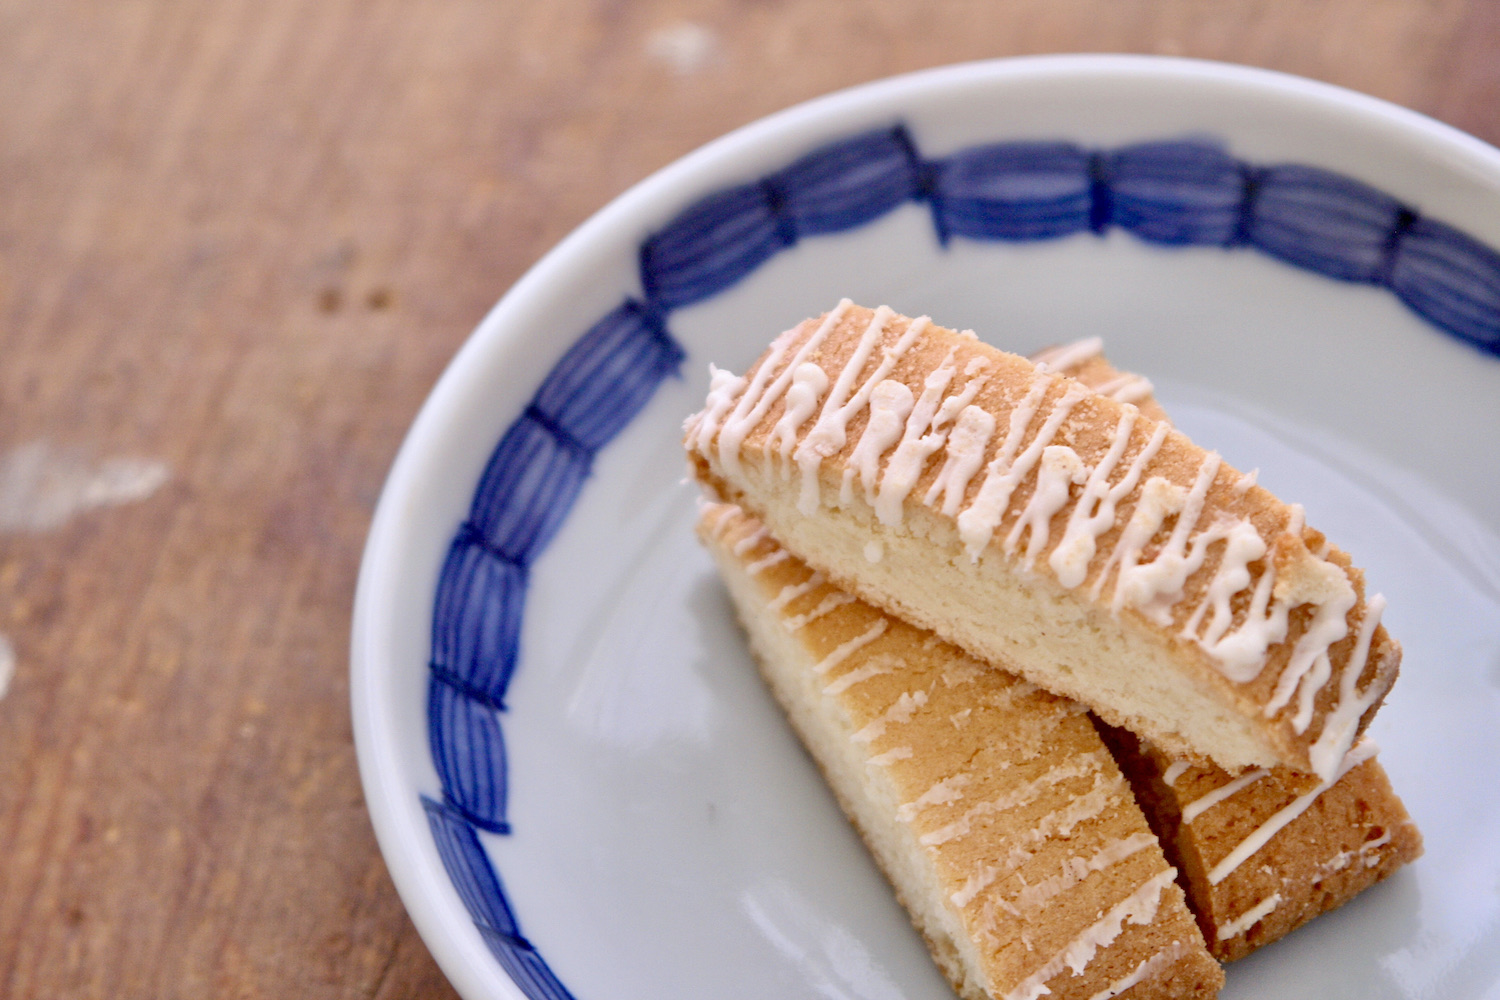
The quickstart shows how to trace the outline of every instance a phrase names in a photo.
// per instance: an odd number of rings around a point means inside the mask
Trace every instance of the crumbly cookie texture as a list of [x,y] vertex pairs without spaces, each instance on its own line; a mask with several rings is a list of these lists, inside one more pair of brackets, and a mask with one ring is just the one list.
[[965,1000],[1033,1000],[1042,995],[1097,1000],[1123,993],[1142,998],[1210,997],[1223,985],[1223,971],[1209,955],[1173,875],[1114,761],[1081,707],[977,662],[956,648],[842,591],[779,545],[759,522],[732,505],[705,504],[698,532],[718,563],[767,681],[925,938],[938,965]]
[[1111,724],[1130,729],[1172,754],[1204,756],[1232,773],[1251,767],[1281,767],[1325,781],[1336,773],[1396,677],[1401,651],[1379,623],[1382,600],[1365,596],[1363,575],[1289,506],[1127,399],[1092,389],[1042,364],[991,348],[973,336],[847,301],[779,336],[744,377],[715,369],[705,407],[685,423],[685,445],[695,474],[717,497],[740,504],[762,520],[787,548],[853,594],[936,633],[982,660],[1005,663],[1041,687],[1083,702]]
[[1347,770],[1331,784],[1303,792],[1278,771],[1255,770],[1234,777],[1217,768],[1172,759],[1124,730],[1102,730],[1174,866],[1213,955],[1221,961],[1234,961],[1280,938],[1319,915],[1339,906],[1422,855],[1422,838],[1366,739],[1346,759]]

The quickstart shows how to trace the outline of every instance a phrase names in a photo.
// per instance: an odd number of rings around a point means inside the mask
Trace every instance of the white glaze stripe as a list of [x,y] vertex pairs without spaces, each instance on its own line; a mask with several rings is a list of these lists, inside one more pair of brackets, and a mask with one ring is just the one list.
[[879,716],[851,735],[851,740],[860,743],[870,743],[884,734],[888,726],[892,724],[902,725],[910,721],[915,712],[927,704],[928,696],[924,690],[917,690],[913,692],[904,692]]
[[1032,356],[1033,363],[1040,365],[1044,364],[1055,371],[1067,372],[1100,355],[1104,346],[1102,338],[1096,336],[1078,340],[1070,343],[1047,349]]
[[979,406],[969,405],[962,410],[954,427],[948,438],[944,463],[922,501],[932,507],[940,496],[943,502],[939,508],[945,516],[956,517],[965,498],[970,481],[983,464],[985,452],[996,427],[995,416]]
[[1358,724],[1363,715],[1385,692],[1381,677],[1375,677],[1364,691],[1356,694],[1357,686],[1365,668],[1374,634],[1386,605],[1384,595],[1376,594],[1367,601],[1355,649],[1344,666],[1340,679],[1340,690],[1334,708],[1324,717],[1320,734],[1309,753],[1315,772],[1324,778],[1334,762],[1343,758],[1357,735]]
[[1103,871],[1145,849],[1158,844],[1156,837],[1147,831],[1110,842],[1089,858],[1073,857],[1065,859],[1062,872],[1038,882],[1024,886],[1011,902],[1023,912],[1033,910],[1087,879],[1088,875]]
[[[1096,774],[1093,787],[1088,792],[1074,798],[1064,806],[1047,814],[1020,838],[1024,844],[1035,846],[1057,836],[1068,837],[1076,826],[1100,816],[1107,808],[1120,802],[1119,793],[1123,788],[1123,778],[1117,775],[1112,781],[1106,781],[1103,774]],[[1012,846],[1004,862],[999,865],[981,865],[951,897],[957,906],[964,907],[999,878],[1032,857],[1030,852],[1019,846]]]
[[1049,539],[1051,519],[1072,500],[1070,486],[1085,483],[1090,471],[1071,447],[1050,444],[1043,450],[1032,494],[1018,516],[1005,540],[1004,549],[1007,554],[1013,554],[1023,533],[1029,532],[1028,544],[1022,559],[1022,566],[1027,572],[1032,569],[1038,556],[1046,547]]
[[1174,962],[1186,952],[1187,946],[1184,942],[1174,941],[1168,946],[1142,962],[1132,973],[1112,983],[1105,989],[1094,994],[1089,1000],[1111,1000],[1133,986],[1155,975],[1165,967]]
[[[1011,463],[1008,456],[1014,452],[1031,417],[1024,405],[1013,414],[1010,430],[1000,452],[989,466],[976,498],[958,517],[959,531],[971,560],[976,561],[1005,515],[1013,491],[1026,477],[1075,405],[1089,395],[1088,389],[1074,382],[1067,389],[1027,447]],[[1034,389],[1029,399],[1039,396]],[[1038,382],[1044,392],[1047,387]]]
[[817,471],[823,460],[841,450],[847,439],[847,425],[853,414],[866,405],[875,386],[885,379],[896,364],[930,325],[929,317],[919,317],[911,321],[894,346],[883,351],[881,359],[872,373],[851,397],[850,390],[884,333],[884,327],[895,315],[887,306],[877,308],[852,357],[844,367],[825,401],[817,422],[798,446],[793,456],[802,472],[802,490],[798,506],[803,515],[812,516],[819,505]]
[[1262,769],[1257,769],[1236,778],[1191,802],[1182,808],[1181,821],[1189,824],[1206,810],[1228,798],[1249,785],[1268,775],[1269,771]]
[[815,608],[801,615],[786,618],[783,623],[788,632],[796,632],[803,628],[810,623],[823,617],[839,607],[852,603],[856,600],[854,596],[842,591],[836,591],[825,596]]
[[830,652],[813,668],[813,672],[818,675],[824,674],[864,647],[875,641],[887,630],[888,622],[883,616],[865,632],[843,643]]
[[792,558],[790,552],[784,549],[777,549],[760,559],[746,565],[745,569],[748,574],[754,576],[773,566]]
[[870,662],[846,672],[824,687],[824,695],[835,696],[864,681],[883,674],[890,672],[890,666],[883,662]]
[[1056,765],[1040,776],[1013,789],[1001,796],[978,803],[954,821],[919,837],[923,846],[936,846],[969,834],[974,820],[1021,806],[1034,801],[1047,789],[1070,778],[1086,776],[1097,772],[1101,764],[1098,753],[1088,753]]
[[945,444],[949,436],[949,426],[955,415],[966,408],[988,380],[987,374],[975,375],[976,369],[972,362],[965,371],[969,378],[960,392],[945,399],[941,397],[955,375],[953,361],[956,347],[951,349],[941,365],[926,378],[922,394],[909,416],[900,442],[892,456],[880,481],[879,494],[873,504],[878,518],[885,525],[895,525],[901,523],[904,504],[932,454]]
[[1267,843],[1282,829],[1307,810],[1318,797],[1352,768],[1374,756],[1379,748],[1367,738],[1348,752],[1341,765],[1331,779],[1299,797],[1266,820],[1241,842],[1209,872],[1208,878],[1210,885],[1217,885],[1230,875],[1241,864]]
[[754,380],[736,405],[733,412],[723,423],[718,439],[720,461],[731,475],[739,475],[739,453],[744,440],[786,390],[801,363],[822,343],[852,306],[851,300],[843,299],[824,319],[816,331],[803,344],[784,369],[776,373],[776,379],[765,389],[766,382],[777,368],[787,345],[787,338],[795,331],[789,331],[777,340],[756,372]]
[[1347,614],[1356,604],[1356,594],[1344,571],[1335,564],[1314,559],[1304,561],[1300,567],[1301,573],[1317,575],[1316,613],[1297,641],[1272,697],[1265,705],[1264,713],[1267,718],[1273,717],[1290,699],[1300,684],[1305,688],[1305,711],[1299,710],[1293,720],[1293,729],[1300,734],[1307,729],[1312,713],[1311,697],[1325,684],[1331,672],[1328,656],[1328,648],[1348,634]]
[[1175,870],[1168,868],[1147,879],[1122,901],[1114,906],[1032,974],[1011,990],[1003,994],[1003,1000],[1034,1000],[1047,991],[1046,982],[1068,968],[1076,975],[1081,973],[1101,947],[1106,947],[1116,939],[1127,921],[1139,925],[1148,925],[1154,921],[1159,907],[1162,891],[1175,879]]
[[733,546],[731,550],[734,556],[741,558],[770,536],[769,531],[764,525],[758,525],[754,530],[737,541]]
[[771,601],[768,606],[769,610],[778,613],[783,610],[793,601],[805,595],[823,584],[826,580],[820,571],[814,571],[802,583],[786,585]]
[[1219,927],[1216,938],[1220,941],[1232,939],[1252,927],[1270,913],[1283,901],[1279,891],[1274,893],[1237,917]]

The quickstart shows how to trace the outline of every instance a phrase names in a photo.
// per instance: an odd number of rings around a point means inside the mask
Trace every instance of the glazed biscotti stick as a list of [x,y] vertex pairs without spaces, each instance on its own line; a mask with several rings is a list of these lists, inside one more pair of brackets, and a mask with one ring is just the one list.
[[1289,933],[1315,917],[1341,905],[1422,854],[1422,837],[1374,756],[1375,746],[1365,738],[1348,753],[1338,780],[1306,792],[1288,785],[1282,772],[1257,770],[1234,777],[1216,768],[1173,760],[1124,730],[1102,730],[1179,876],[1214,957],[1233,962]]
[[1101,1000],[1130,989],[1132,998],[1212,997],[1223,983],[1222,971],[1209,956],[1177,883],[1115,763],[1082,708],[972,660],[957,649],[840,591],[777,544],[756,521],[731,505],[705,505],[698,531],[718,563],[769,685],[923,935],[938,965],[965,1000],[1034,1000],[1040,995]]
[[983,660],[1007,663],[1035,684],[1084,702],[1111,724],[1127,727],[1173,753],[1206,755],[1228,771],[1275,765],[1328,778],[1334,773],[1395,679],[1400,655],[1363,596],[1363,577],[1289,506],[1158,420],[1050,370],[948,329],[847,303],[782,335],[743,378],[716,370],[705,408],[686,423],[686,445],[695,473],[711,490],[757,515],[791,551],[861,597],[933,631]]
[[[1347,753],[1336,781],[1311,787],[1284,769],[1258,769],[1234,776],[1212,766],[1171,759],[1127,731],[1100,724],[1100,729],[1175,868],[1214,957],[1232,962],[1282,937],[1321,914],[1338,907],[1422,854],[1422,837],[1375,757],[1373,743],[1363,738]],[[1091,338],[1031,356],[1097,391],[1134,404],[1153,418],[1167,419],[1145,378],[1115,370],[1103,356],[1101,340]]]

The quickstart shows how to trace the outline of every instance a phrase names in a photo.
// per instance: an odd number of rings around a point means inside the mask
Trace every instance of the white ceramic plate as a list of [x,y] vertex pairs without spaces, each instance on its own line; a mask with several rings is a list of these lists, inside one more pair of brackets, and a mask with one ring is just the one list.
[[[466,999],[567,996],[588,1000],[743,997],[943,998],[950,991],[759,682],[708,560],[691,537],[695,491],[683,482],[679,422],[702,401],[708,361],[742,371],[776,332],[846,296],[963,327],[1015,352],[1100,333],[1113,360],[1152,377],[1179,426],[1289,500],[1356,557],[1391,604],[1385,620],[1406,649],[1402,680],[1373,727],[1387,771],[1426,835],[1427,856],[1347,906],[1231,968],[1225,997],[1500,997],[1500,662],[1500,358],[1432,325],[1407,303],[1483,339],[1500,318],[1482,244],[1500,247],[1500,152],[1430,120],[1371,99],[1303,80],[1217,64],[1123,57],[1056,57],[964,65],[885,81],[805,104],[724,137],[647,180],[597,214],[528,273],[486,318],[438,384],[399,455],[378,508],[361,573],[353,633],[354,722],[365,789],[382,851],[419,932]],[[1095,158],[1083,210],[1099,218],[1101,183],[1115,225],[1050,241],[938,240],[932,203],[916,199],[834,234],[804,237],[710,295],[698,278],[724,261],[657,248],[651,289],[642,289],[641,243],[703,197],[759,180],[836,141],[896,125],[927,164],[1001,141],[1060,141],[1105,152],[1152,140],[1210,139],[1260,187],[1266,229],[1250,241],[1283,248],[1161,247],[1126,230],[1129,186],[1116,160]],[[1308,213],[1333,222],[1309,237],[1275,232],[1276,219],[1299,226],[1297,177],[1254,170],[1290,162],[1358,180],[1355,209],[1310,203]],[[1429,219],[1457,225],[1479,283],[1448,282],[1446,250],[1426,259],[1438,272],[1393,272],[1393,247],[1413,248]],[[1373,189],[1405,205],[1373,252],[1374,283],[1331,280],[1318,241],[1358,257]],[[670,340],[628,310],[585,351],[565,354],[602,316],[647,291],[668,305],[657,314]],[[459,531],[501,438],[501,493],[476,501],[488,545]],[[800,190],[782,174],[780,187],[743,189],[752,222]],[[1067,201],[1067,184],[1029,174],[1000,195]],[[729,259],[778,238],[752,226],[716,244]],[[937,172],[936,189],[954,214],[963,174]],[[676,343],[685,353],[681,379],[652,375]],[[508,613],[520,627],[514,674],[504,673]],[[650,394],[639,413],[620,394]]]

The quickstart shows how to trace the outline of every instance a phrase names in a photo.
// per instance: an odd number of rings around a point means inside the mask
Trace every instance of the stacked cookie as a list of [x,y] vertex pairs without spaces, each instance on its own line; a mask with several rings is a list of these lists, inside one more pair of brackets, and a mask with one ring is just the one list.
[[1400,657],[1356,568],[1286,505],[1169,426],[1143,379],[1114,372],[1091,341],[1030,361],[992,349],[970,334],[847,303],[780,336],[744,377],[716,370],[704,409],[686,422],[686,445],[694,472],[718,502],[706,506],[699,532],[717,557],[768,681],[959,992],[966,997],[1212,995],[1222,981],[1213,956],[1233,959],[1333,906],[1419,853],[1420,840],[1360,735],[1394,680]]

